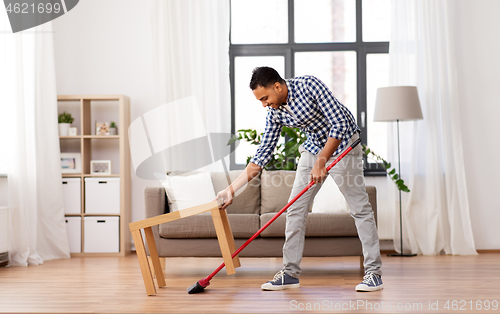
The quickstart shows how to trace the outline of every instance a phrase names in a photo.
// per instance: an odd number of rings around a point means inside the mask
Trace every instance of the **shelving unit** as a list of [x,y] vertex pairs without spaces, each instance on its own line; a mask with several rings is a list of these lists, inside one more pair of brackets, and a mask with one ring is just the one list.
[[[81,173],[63,174],[63,178],[81,178],[81,206],[80,213],[66,214],[66,217],[81,217],[81,253],[71,253],[72,256],[127,256],[131,250],[131,238],[127,228],[131,218],[131,166],[128,135],[127,131],[130,123],[130,98],[124,95],[58,95],[58,112],[69,111],[75,119],[72,125],[77,127],[79,135],[75,136],[60,136],[61,152],[81,153]],[[119,217],[119,253],[87,253],[83,252],[85,245],[85,234],[84,217]],[[120,178],[120,213],[85,213],[85,207],[85,178]],[[112,160],[112,174],[108,175],[91,174],[90,167],[90,161],[99,159]],[[95,121],[109,122],[115,121],[118,127],[118,135],[95,135]]]
[[8,239],[9,235],[9,212],[7,207],[0,206],[0,267],[7,265],[9,260],[8,251],[9,243]]

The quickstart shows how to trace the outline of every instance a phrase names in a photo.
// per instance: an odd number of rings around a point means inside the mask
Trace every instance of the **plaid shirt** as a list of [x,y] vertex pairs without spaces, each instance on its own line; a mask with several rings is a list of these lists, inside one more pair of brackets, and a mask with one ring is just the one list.
[[356,131],[361,132],[351,112],[337,100],[325,84],[314,76],[303,76],[285,80],[288,88],[288,96],[286,105],[282,105],[277,109],[269,108],[266,119],[266,126],[262,141],[255,155],[250,162],[254,163],[263,168],[267,165],[277,144],[283,125],[290,127],[299,128],[306,134],[307,140],[303,145],[306,150],[316,155],[324,148],[329,136],[338,139],[341,143],[333,155],[340,153],[346,146],[349,140]]

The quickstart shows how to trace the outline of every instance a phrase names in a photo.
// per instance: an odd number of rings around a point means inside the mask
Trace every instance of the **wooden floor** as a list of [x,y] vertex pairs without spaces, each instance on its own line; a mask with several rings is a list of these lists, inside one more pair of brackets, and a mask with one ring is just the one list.
[[[222,262],[217,258],[171,258],[166,261],[166,287],[159,290],[156,296],[146,296],[136,255],[120,258],[75,258],[63,260],[47,261],[42,266],[0,268],[0,312],[91,313],[269,313],[298,312],[302,309],[312,312],[339,312],[458,313],[468,312],[481,313],[500,313],[500,254],[481,254],[476,256],[421,256],[404,258],[383,256],[383,280],[386,287],[381,291],[366,293],[355,292],[354,287],[363,279],[359,267],[359,259],[355,257],[325,258],[304,258],[302,264],[301,288],[282,291],[260,291],[260,285],[273,277],[274,273],[281,268],[282,259],[260,258],[241,258],[242,266],[235,275],[227,276],[223,270],[213,280],[204,293],[189,295],[185,289],[209,274]],[[444,308],[448,300],[450,310]]]

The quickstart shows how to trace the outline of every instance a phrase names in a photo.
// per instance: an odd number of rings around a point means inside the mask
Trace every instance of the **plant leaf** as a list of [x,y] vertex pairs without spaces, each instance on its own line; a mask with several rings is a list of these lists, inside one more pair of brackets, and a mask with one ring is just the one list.
[[228,145],[230,145],[234,143],[239,140],[239,138],[235,136],[229,140],[227,144]]

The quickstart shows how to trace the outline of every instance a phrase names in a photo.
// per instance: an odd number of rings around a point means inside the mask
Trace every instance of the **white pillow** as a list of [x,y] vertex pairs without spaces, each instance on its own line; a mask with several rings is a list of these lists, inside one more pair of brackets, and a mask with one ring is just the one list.
[[336,184],[331,176],[328,176],[319,191],[316,195],[313,204],[311,212],[316,213],[348,213],[349,211],[347,202]]
[[208,172],[203,172],[191,175],[166,176],[166,179],[162,183],[165,189],[168,199],[170,210],[171,212],[180,210],[203,204],[208,203],[214,200],[216,196],[210,175]]

